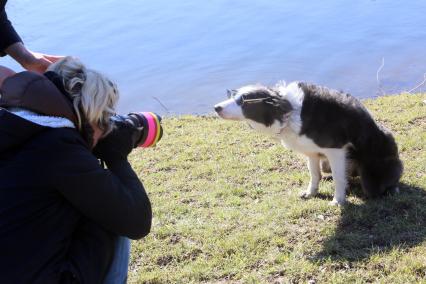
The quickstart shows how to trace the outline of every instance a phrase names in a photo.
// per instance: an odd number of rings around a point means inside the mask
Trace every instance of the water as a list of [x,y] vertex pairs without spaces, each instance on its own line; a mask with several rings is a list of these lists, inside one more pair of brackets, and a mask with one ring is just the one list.
[[[9,0],[6,10],[27,46],[34,50],[53,54],[78,56],[88,65],[107,74],[118,83],[122,94],[118,111],[147,110],[175,114],[205,114],[213,112],[211,106],[225,98],[226,89],[252,83],[274,84],[280,80],[290,81],[297,80],[312,82],[343,90],[361,98],[376,96],[381,93],[375,76],[384,58],[384,66],[379,74],[381,90],[388,94],[409,90],[421,82],[426,71],[426,34],[425,21],[426,1],[366,0],[351,1],[335,0],[313,1],[220,0],[200,1],[196,0],[86,1]],[[0,64],[20,69],[12,60],[0,59]]]

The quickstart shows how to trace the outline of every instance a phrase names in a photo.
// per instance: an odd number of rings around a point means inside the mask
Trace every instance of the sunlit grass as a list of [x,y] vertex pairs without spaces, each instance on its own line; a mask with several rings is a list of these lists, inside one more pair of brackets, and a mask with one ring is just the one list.
[[426,116],[425,95],[399,95],[364,101],[375,118],[394,132],[405,168],[400,195],[386,197],[377,201],[364,201],[357,185],[350,191],[347,206],[340,208],[329,206],[333,191],[332,181],[322,181],[320,187],[321,197],[308,200],[298,199],[298,192],[307,186],[309,175],[303,157],[284,148],[274,141],[252,131],[245,124],[226,121],[211,117],[184,116],[164,119],[165,135],[156,148],[133,151],[131,162],[150,195],[154,212],[152,232],[144,239],[133,243],[129,283],[306,283],[311,280],[317,283],[362,283],[366,282],[397,283],[425,282],[426,272]]

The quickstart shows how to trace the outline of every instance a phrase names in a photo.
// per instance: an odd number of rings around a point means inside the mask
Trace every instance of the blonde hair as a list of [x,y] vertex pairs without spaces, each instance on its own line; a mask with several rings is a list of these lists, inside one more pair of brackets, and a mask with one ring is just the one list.
[[82,62],[76,58],[68,56],[54,63],[48,67],[47,71],[53,71],[62,77],[65,90],[68,92],[72,99],[73,105],[78,121],[78,128],[82,130],[83,119],[89,123],[98,125],[101,130],[103,130],[105,135],[112,130],[112,125],[110,121],[111,116],[115,114],[115,107],[119,97],[119,93],[115,84],[102,74],[94,70],[86,68]]

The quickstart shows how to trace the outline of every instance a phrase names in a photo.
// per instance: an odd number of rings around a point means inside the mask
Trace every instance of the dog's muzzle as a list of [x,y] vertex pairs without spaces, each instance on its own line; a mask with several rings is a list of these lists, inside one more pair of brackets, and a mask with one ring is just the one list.
[[215,111],[219,114],[223,109],[223,107],[219,105],[215,105],[217,106],[214,106]]

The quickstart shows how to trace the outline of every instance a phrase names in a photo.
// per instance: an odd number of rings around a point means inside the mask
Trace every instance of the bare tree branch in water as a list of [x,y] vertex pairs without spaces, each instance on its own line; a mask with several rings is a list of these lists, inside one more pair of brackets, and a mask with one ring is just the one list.
[[378,96],[382,95],[380,96],[386,95],[385,91],[383,90],[382,85],[379,78],[379,74],[382,69],[383,69],[385,62],[384,56],[382,59],[382,63],[380,67],[378,69],[376,73],[376,81],[377,79],[378,89],[377,96]]
[[[382,85],[380,81],[379,74],[380,72],[383,68],[385,64],[385,61],[383,56],[382,61],[382,63],[378,69],[376,73],[376,78],[378,86],[378,89],[377,96],[386,95],[385,91],[383,89]],[[423,81],[411,89],[407,91],[403,91],[410,94],[412,94],[412,92],[416,90],[420,87],[426,84],[426,73],[424,73],[423,77]]]
[[152,98],[156,100],[165,110],[168,114],[170,114],[170,110],[156,97],[154,95]]
[[407,93],[412,94],[412,92],[422,86],[426,83],[426,73],[424,73],[423,77],[424,77],[423,81],[419,84],[413,88],[408,91],[407,92]]

